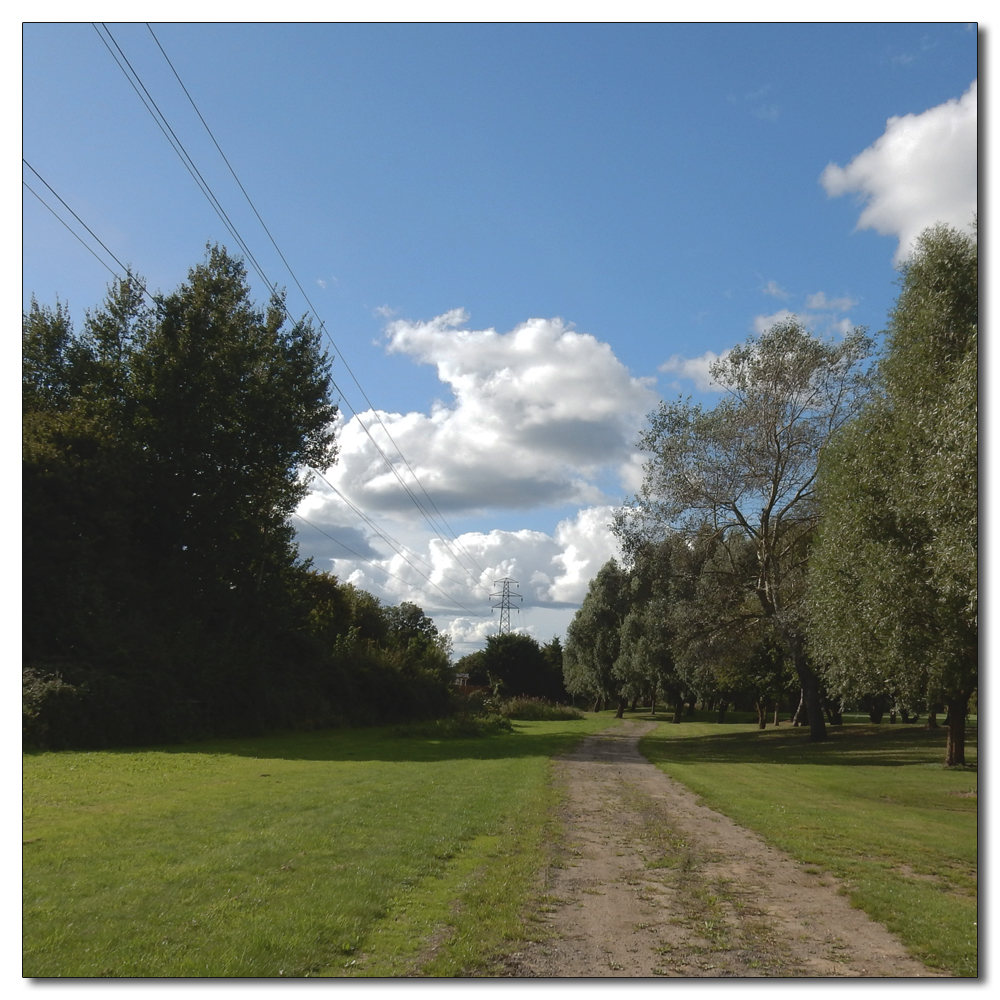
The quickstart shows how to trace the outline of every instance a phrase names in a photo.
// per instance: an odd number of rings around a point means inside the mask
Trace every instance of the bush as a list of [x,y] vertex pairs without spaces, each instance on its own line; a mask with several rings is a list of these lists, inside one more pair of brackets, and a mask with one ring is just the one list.
[[523,721],[556,721],[574,719],[584,719],[583,715],[574,707],[555,703],[544,698],[522,697],[511,698],[500,704],[499,709],[500,714],[509,719],[515,719]]
[[394,737],[440,739],[445,738],[473,738],[512,732],[513,728],[509,719],[501,715],[491,713],[486,715],[476,716],[462,715],[396,727],[391,731]]

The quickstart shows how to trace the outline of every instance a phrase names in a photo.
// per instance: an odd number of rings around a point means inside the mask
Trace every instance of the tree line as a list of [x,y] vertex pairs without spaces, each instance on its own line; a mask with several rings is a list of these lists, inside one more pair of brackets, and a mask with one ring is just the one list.
[[149,297],[135,275],[114,283],[105,302],[75,331],[66,307],[32,304],[23,321],[23,679],[25,736],[29,745],[91,747],[259,732],[269,728],[383,721],[440,714],[448,709],[452,676],[448,642],[417,606],[384,607],[375,597],[314,568],[299,558],[289,517],[308,489],[310,470],[326,470],[337,457],[329,358],[309,321],[291,321],[279,294],[262,310],[251,301],[244,265],[214,245],[181,286],[170,294]]
[[764,707],[794,688],[813,740],[823,740],[846,704],[869,706],[875,718],[885,705],[904,715],[947,711],[947,765],[964,764],[965,719],[978,684],[978,431],[977,398],[978,265],[976,238],[942,225],[924,231],[900,274],[900,289],[879,356],[863,328],[830,343],[810,334],[795,318],[779,323],[717,360],[710,373],[724,396],[711,410],[685,399],[659,404],[639,442],[648,455],[642,488],[618,513],[614,525],[624,556],[601,567],[567,633],[563,667],[567,691],[604,703],[666,700],[724,706],[740,699],[757,705],[763,725]]

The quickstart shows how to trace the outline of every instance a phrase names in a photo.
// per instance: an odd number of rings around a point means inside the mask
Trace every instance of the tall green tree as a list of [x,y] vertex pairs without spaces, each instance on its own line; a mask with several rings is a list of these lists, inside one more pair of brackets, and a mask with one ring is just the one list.
[[106,301],[75,333],[65,309],[31,306],[23,323],[25,659],[36,670],[60,669],[89,691],[93,741],[157,737],[224,728],[241,716],[262,719],[283,711],[276,685],[290,697],[306,682],[290,667],[308,610],[295,579],[297,554],[288,517],[306,491],[309,467],[326,469],[335,457],[329,359],[308,322],[288,323],[280,296],[262,311],[252,303],[244,266],[219,247],[211,247],[180,289],[146,304],[141,281],[132,276],[113,285]]
[[627,701],[621,677],[614,670],[620,654],[621,642],[620,629],[631,605],[628,587],[628,575],[614,558],[603,565],[589,585],[584,601],[568,627],[564,652],[564,684],[569,693],[593,698],[597,708],[613,700],[619,700],[618,715],[622,716]]
[[640,447],[650,454],[638,496],[620,512],[615,528],[628,550],[643,540],[680,530],[692,535],[707,527],[720,538],[740,533],[753,544],[756,557],[752,581],[758,617],[767,619],[784,643],[806,697],[812,740],[826,738],[819,683],[805,652],[805,540],[817,524],[816,481],[818,459],[832,436],[858,412],[869,388],[864,368],[872,343],[859,328],[837,342],[825,342],[810,334],[795,319],[777,324],[759,337],[753,337],[711,366],[712,377],[726,395],[711,411],[689,401],[663,402],[650,417],[650,425],[640,438]]
[[676,612],[678,600],[685,589],[688,553],[687,541],[677,535],[656,543],[645,543],[631,554],[626,593],[629,605],[621,624],[619,654],[613,669],[614,675],[620,679],[624,695],[631,701],[641,699],[655,707],[656,696],[661,693],[668,702],[681,707],[685,696],[693,696],[694,689],[689,678],[679,671],[676,659]]
[[522,633],[509,633],[489,635],[478,667],[486,672],[487,677],[502,681],[504,693],[508,695],[546,698],[555,701],[560,700],[565,694],[562,683],[560,659],[557,669],[548,646],[543,648],[533,637]]
[[821,490],[823,518],[810,566],[811,606],[810,642],[825,661],[830,684],[848,695],[892,693],[907,703],[948,704],[947,765],[964,764],[964,732],[969,700],[978,683],[978,442],[977,419],[978,265],[976,238],[941,225],[923,233],[901,273],[901,292],[891,315],[883,355],[878,367],[879,394],[858,418],[838,435],[822,463]]

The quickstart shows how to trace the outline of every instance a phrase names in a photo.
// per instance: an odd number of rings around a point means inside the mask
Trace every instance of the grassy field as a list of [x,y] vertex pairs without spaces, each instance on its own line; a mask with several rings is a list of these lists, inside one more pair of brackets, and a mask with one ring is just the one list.
[[916,725],[871,725],[856,721],[829,730],[830,742],[810,745],[807,729],[785,725],[760,731],[745,724],[723,725],[695,719],[676,725],[664,724],[640,742],[641,751],[663,770],[698,793],[706,803],[797,858],[845,881],[852,902],[897,934],[918,958],[961,977],[977,975],[977,814],[976,725],[969,727],[966,768],[944,769],[944,730],[928,731]]
[[514,723],[516,733],[469,739],[438,739],[384,729],[339,731],[128,751],[37,753],[24,757],[24,975],[31,977],[281,977],[365,975],[446,975],[489,970],[490,958],[522,933],[520,913],[542,863],[552,798],[549,757],[611,721],[606,716],[579,721]]

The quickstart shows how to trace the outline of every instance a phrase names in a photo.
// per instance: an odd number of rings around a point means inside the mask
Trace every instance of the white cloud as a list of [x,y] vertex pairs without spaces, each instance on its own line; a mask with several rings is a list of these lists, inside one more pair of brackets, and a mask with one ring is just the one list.
[[790,294],[782,288],[772,279],[767,284],[763,289],[764,293],[780,299],[787,299]]
[[[434,366],[451,399],[434,403],[429,412],[391,413],[370,411],[352,419],[338,418],[339,460],[301,504],[298,513],[311,524],[296,521],[301,554],[314,556],[315,564],[393,604],[407,599],[420,605],[452,636],[458,656],[477,647],[497,623],[490,613],[493,582],[506,576],[520,581],[524,604],[521,627],[543,639],[564,631],[598,568],[618,550],[609,528],[615,503],[641,481],[640,457],[633,442],[657,398],[650,379],[632,378],[607,344],[568,328],[561,320],[530,320],[509,333],[464,329],[468,317],[458,309],[426,323],[392,322],[387,327],[388,349]],[[396,456],[387,429],[446,518],[484,514],[504,508],[525,510],[537,526],[539,507],[574,504],[584,508],[549,529],[467,531],[449,546],[423,522],[377,450]],[[363,522],[337,491],[375,520],[385,537]],[[429,505],[398,456],[397,466],[415,494]]]
[[825,293],[821,291],[807,296],[805,304],[807,309],[816,310],[831,310],[837,312],[844,312],[852,308],[857,305],[857,301],[846,297],[831,299],[827,299]]
[[712,381],[710,370],[712,364],[726,356],[730,352],[726,350],[719,354],[709,350],[699,357],[687,359],[677,355],[672,355],[669,359],[659,366],[659,371],[667,373],[675,373],[682,378],[694,382],[696,389],[703,392],[716,391],[720,388]]
[[968,227],[977,208],[977,80],[964,95],[921,113],[889,118],[883,135],[844,167],[830,163],[819,180],[831,197],[854,192],[865,205],[856,228],[874,228],[879,234],[899,237],[895,260],[905,259],[920,231],[940,221],[962,228]]
[[801,319],[801,316],[787,309],[781,309],[774,313],[766,315],[759,315],[754,318],[753,323],[753,330],[759,335],[765,332],[777,323],[784,322],[788,320],[797,318]]
[[[559,319],[526,321],[508,334],[462,328],[468,316],[458,309],[428,322],[395,321],[387,327],[389,351],[408,354],[419,363],[435,364],[439,379],[450,388],[452,402],[437,401],[428,413],[363,413],[342,424],[339,433],[340,455],[328,478],[365,511],[417,516],[413,504],[377,451],[372,438],[387,455],[396,456],[386,428],[441,511],[469,513],[498,508],[528,508],[569,503],[589,505],[608,501],[597,483],[629,462],[636,434],[657,400],[648,379],[633,378],[605,342],[570,329]],[[417,495],[423,496],[398,457],[397,468]]]
[[[491,614],[496,581],[509,577],[518,581],[522,604],[518,623],[531,633],[542,622],[546,622],[544,639],[553,632],[563,632],[601,565],[619,552],[610,528],[614,506],[587,507],[558,522],[552,533],[530,529],[462,532],[451,544],[404,523],[381,521],[382,530],[394,539],[406,558],[354,518],[353,527],[347,507],[331,491],[318,488],[300,504],[299,512],[313,527],[298,523],[300,553],[313,556],[317,569],[331,570],[339,579],[353,583],[391,605],[410,600],[425,609],[452,638],[458,655],[476,648],[497,625],[496,615]],[[327,536],[335,537],[366,558],[355,557]]]

